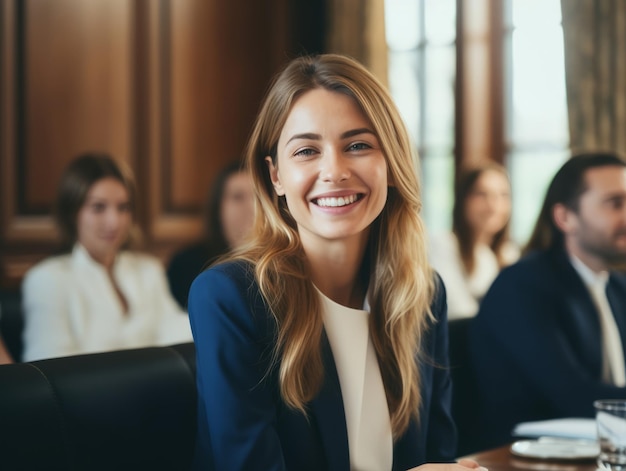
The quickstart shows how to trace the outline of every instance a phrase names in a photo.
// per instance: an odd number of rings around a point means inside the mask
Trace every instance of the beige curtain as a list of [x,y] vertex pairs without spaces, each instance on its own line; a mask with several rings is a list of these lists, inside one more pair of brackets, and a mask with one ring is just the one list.
[[614,151],[626,156],[626,0],[561,0],[564,33],[567,97],[572,152],[600,150]]
[[385,84],[387,84],[387,50],[384,25],[384,0],[330,0],[328,4],[329,12],[329,23],[327,43],[327,52],[346,54],[360,61]]

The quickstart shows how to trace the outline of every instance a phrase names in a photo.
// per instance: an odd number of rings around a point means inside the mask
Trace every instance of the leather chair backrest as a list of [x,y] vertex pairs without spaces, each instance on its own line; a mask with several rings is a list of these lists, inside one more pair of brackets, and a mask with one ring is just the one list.
[[196,423],[195,351],[192,343],[167,347],[159,347],[77,356],[0,366],[0,470],[14,470],[182,470],[189,469],[193,454]]
[[479,450],[476,433],[475,421],[479,419],[476,408],[477,390],[475,376],[470,362],[468,338],[470,326],[474,318],[461,318],[448,321],[449,337],[449,348],[450,371],[453,384],[452,407],[453,417],[457,426],[458,436],[458,445],[457,456],[464,456]]
[[7,348],[15,361],[20,361],[22,356],[23,347],[22,332],[23,334],[24,318],[23,316],[21,290],[18,289],[14,290],[4,290],[0,291],[0,333]]

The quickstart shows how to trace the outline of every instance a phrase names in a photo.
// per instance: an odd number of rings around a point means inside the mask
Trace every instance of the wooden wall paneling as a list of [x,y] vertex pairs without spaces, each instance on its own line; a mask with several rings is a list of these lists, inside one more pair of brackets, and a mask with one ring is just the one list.
[[27,214],[48,212],[55,193],[59,177],[66,164],[78,154],[87,150],[101,150],[128,162],[132,157],[132,103],[131,36],[132,3],[106,0],[33,0],[24,2],[24,101],[21,105],[25,114],[22,140],[24,200],[21,211]]
[[167,163],[171,177],[167,203],[169,211],[182,212],[199,210],[204,201],[207,190],[214,176],[225,163],[241,156],[251,125],[267,83],[272,73],[270,59],[271,53],[266,21],[268,1],[248,2],[242,0],[227,2],[205,2],[201,0],[171,2],[171,96],[172,130],[170,154]]
[[150,190],[152,249],[166,254],[173,244],[180,245],[200,235],[202,226],[200,217],[210,186],[216,175],[225,164],[242,156],[251,126],[271,77],[288,57],[287,3],[283,0],[208,2],[200,0],[183,0],[174,2],[162,1],[159,8],[153,8],[150,14],[151,46],[157,46],[149,55],[152,61],[151,69],[163,71],[153,83],[150,102],[154,108],[151,118]]
[[291,55],[290,0],[275,0],[212,2],[201,0],[1,0],[0,5],[0,173],[0,287],[18,284],[27,268],[55,250],[56,236],[50,212],[59,176],[71,157],[88,150],[102,150],[130,163],[136,174],[139,188],[140,222],[146,234],[146,249],[166,259],[173,250],[195,238],[201,231],[200,211],[213,178],[225,163],[241,154],[260,103],[271,77]]
[[141,50],[144,57],[143,68],[144,74],[141,88],[145,96],[141,110],[143,142],[145,146],[139,153],[143,177],[142,182],[144,201],[143,207],[147,215],[146,222],[149,250],[164,259],[168,258],[175,249],[198,237],[201,228],[199,214],[181,213],[177,214],[168,210],[168,198],[171,174],[168,164],[170,152],[173,120],[171,113],[172,102],[171,85],[171,63],[170,59],[171,43],[171,21],[172,3],[168,0],[159,0],[143,3],[144,8],[140,12],[144,37],[140,41],[143,46]]
[[2,137],[3,201],[1,270],[3,274],[2,285],[13,284],[33,262],[53,252],[56,242],[56,232],[50,215],[59,178],[65,165],[79,153],[90,150],[104,151],[133,164],[133,110],[131,99],[133,74],[131,68],[133,2],[101,0],[3,0],[2,5]]
[[54,238],[55,234],[48,216],[21,217],[19,203],[25,191],[23,183],[18,176],[21,163],[19,152],[19,141],[20,123],[18,109],[21,85],[18,81],[18,1],[10,0],[1,3],[2,13],[0,17],[1,51],[0,98],[1,110],[0,121],[1,165],[2,165],[0,194],[2,202],[1,217],[1,229],[2,253],[3,258],[9,255],[10,244],[18,241],[23,242],[29,242]]
[[9,0],[0,3],[0,287],[15,287],[19,282],[21,274],[29,264],[16,255],[12,256],[9,246],[9,239],[15,239],[17,231],[15,217],[17,201],[17,183],[15,177],[16,163],[14,157],[16,144],[15,140],[16,118],[15,113],[16,105],[15,34],[16,1]]

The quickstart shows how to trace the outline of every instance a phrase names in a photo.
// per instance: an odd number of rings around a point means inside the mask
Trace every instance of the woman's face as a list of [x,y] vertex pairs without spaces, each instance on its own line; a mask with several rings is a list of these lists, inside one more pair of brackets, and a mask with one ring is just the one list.
[[386,160],[372,126],[352,98],[343,94],[322,89],[314,89],[300,96],[294,103],[280,135],[277,147],[277,165],[273,165],[271,158],[267,158],[274,187],[278,195],[285,196],[288,208],[297,225],[303,243],[322,243],[332,240],[360,238],[366,238],[368,228],[383,209],[387,199],[388,185]]
[[77,226],[78,240],[95,260],[105,264],[111,262],[128,237],[132,222],[129,193],[124,185],[119,181],[113,178],[107,177],[95,182],[89,190],[85,200],[77,215]]
[[229,176],[224,186],[220,209],[220,215],[223,233],[229,247],[234,248],[240,245],[251,228],[254,217],[253,190],[251,177],[246,172],[236,172]]
[[468,223],[474,232],[481,238],[491,238],[505,226],[509,220],[511,212],[511,203],[510,186],[507,178],[500,172],[496,170],[485,170],[478,178],[475,183],[473,188],[468,195],[465,206],[465,212]]

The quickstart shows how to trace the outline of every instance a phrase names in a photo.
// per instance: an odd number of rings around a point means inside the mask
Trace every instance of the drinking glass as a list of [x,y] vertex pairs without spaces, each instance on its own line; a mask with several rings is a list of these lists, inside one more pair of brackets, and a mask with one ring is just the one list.
[[598,400],[593,403],[596,411],[596,420],[598,439],[600,449],[600,453],[598,459],[598,465],[602,468],[612,471],[626,471],[626,400]]

